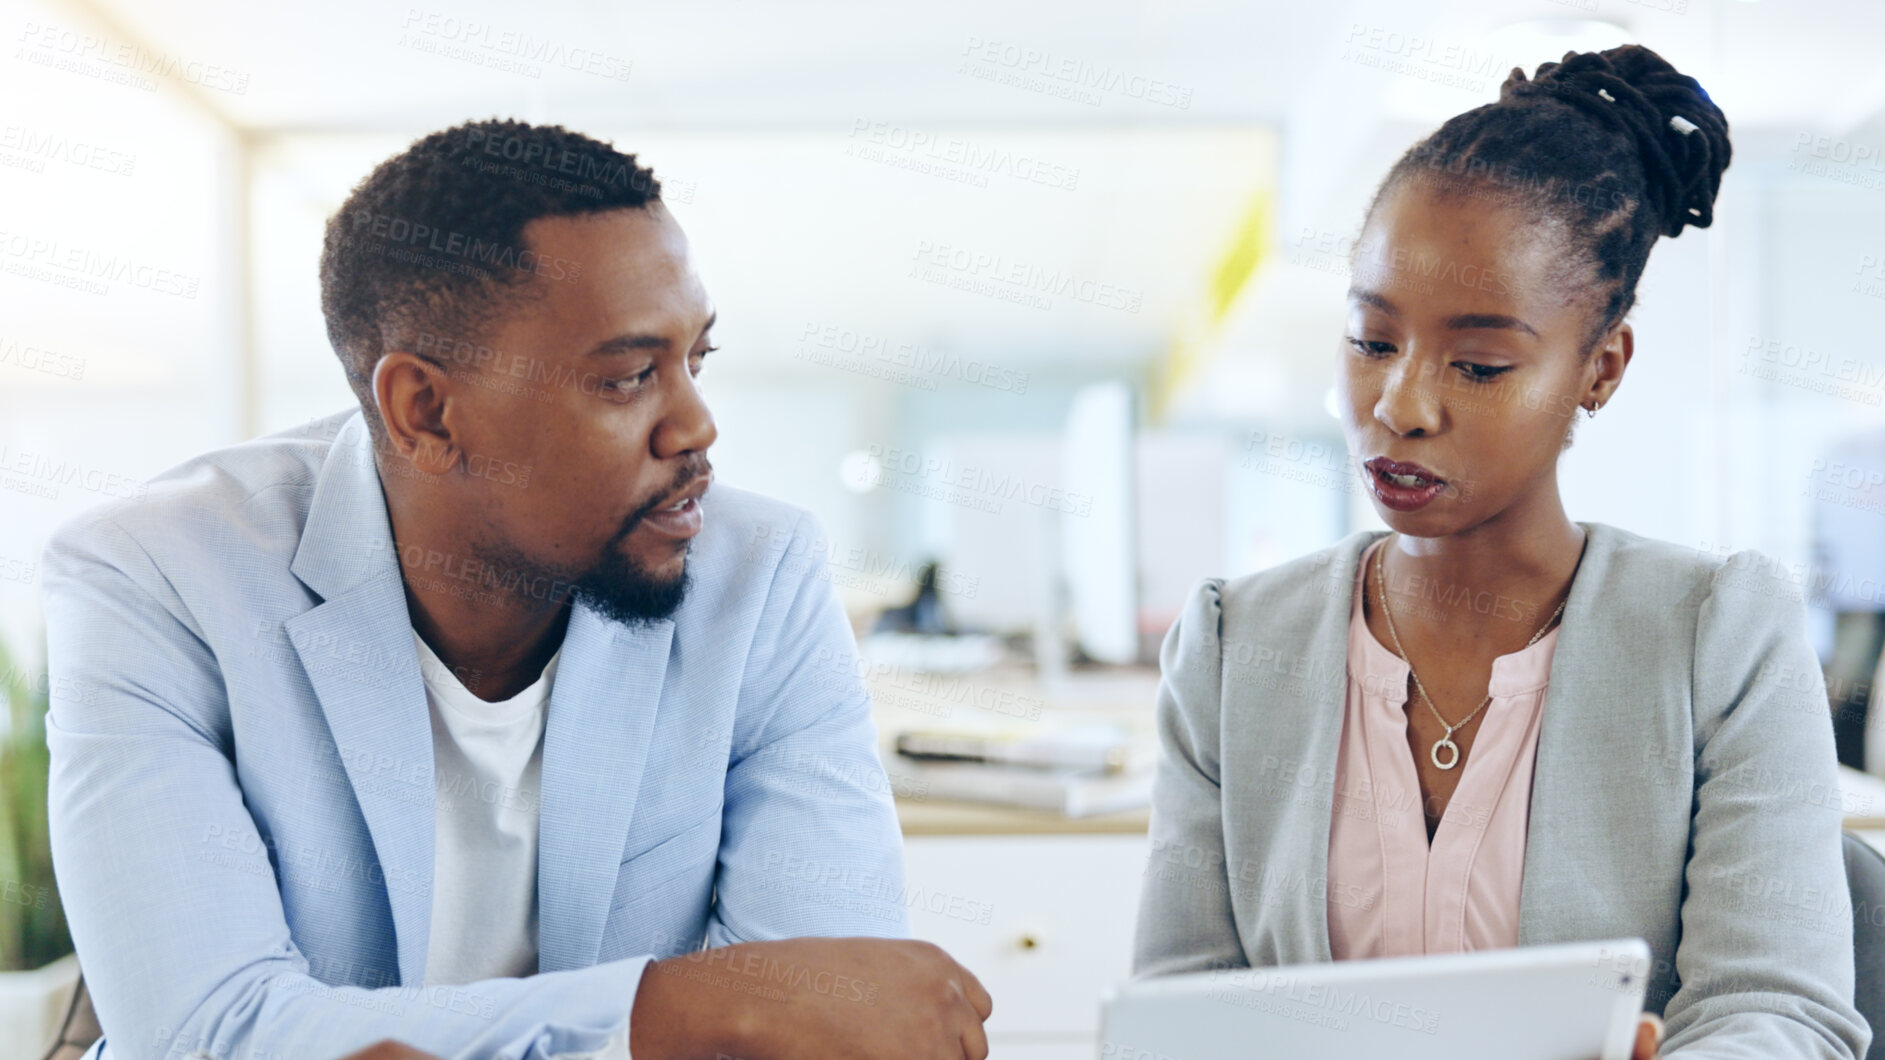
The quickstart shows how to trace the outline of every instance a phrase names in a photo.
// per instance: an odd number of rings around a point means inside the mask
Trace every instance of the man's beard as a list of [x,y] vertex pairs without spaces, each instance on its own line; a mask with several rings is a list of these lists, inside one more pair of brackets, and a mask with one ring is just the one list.
[[630,626],[650,624],[670,618],[683,602],[690,580],[684,557],[692,550],[692,540],[684,547],[682,572],[670,578],[660,578],[621,551],[621,545],[643,521],[668,499],[712,468],[703,454],[697,453],[680,468],[670,489],[642,504],[624,520],[621,530],[605,545],[601,562],[573,579],[573,597],[613,621]]
[[602,563],[574,579],[573,598],[613,621],[631,626],[657,623],[672,616],[684,599],[690,578],[685,564],[678,575],[668,578],[658,578],[635,560],[620,553],[612,541]]
[[[691,540],[684,549],[682,571],[671,577],[659,577],[622,551],[623,542],[637,529],[645,517],[712,467],[703,456],[683,466],[671,486],[632,512],[602,550],[602,559],[586,570],[578,571],[568,568],[538,568],[529,583],[566,587],[570,598],[598,612],[603,618],[629,626],[650,625],[670,618],[683,602],[691,580],[684,557],[693,550]],[[506,546],[492,550],[500,558],[499,569],[525,570],[531,567],[517,551]]]

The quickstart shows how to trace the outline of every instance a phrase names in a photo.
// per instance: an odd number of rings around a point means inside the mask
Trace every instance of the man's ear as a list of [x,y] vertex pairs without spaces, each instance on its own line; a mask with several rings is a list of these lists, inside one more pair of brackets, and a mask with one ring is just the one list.
[[450,394],[450,380],[440,366],[406,350],[394,350],[383,355],[373,369],[373,392],[388,442],[395,453],[411,462],[415,470],[429,474],[443,474],[456,466],[462,456],[459,441],[453,436],[446,413]]

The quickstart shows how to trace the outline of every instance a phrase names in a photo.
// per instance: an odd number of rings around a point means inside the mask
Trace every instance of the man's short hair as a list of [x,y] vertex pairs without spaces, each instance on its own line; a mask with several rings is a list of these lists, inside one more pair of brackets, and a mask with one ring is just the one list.
[[377,361],[390,349],[453,348],[474,337],[497,316],[546,282],[577,281],[583,263],[544,258],[527,245],[522,230],[535,219],[644,207],[660,198],[660,185],[650,170],[609,144],[556,126],[490,120],[467,123],[428,135],[376,167],[354,190],[326,227],[320,266],[321,300],[328,336],[376,438],[380,433],[371,381]]

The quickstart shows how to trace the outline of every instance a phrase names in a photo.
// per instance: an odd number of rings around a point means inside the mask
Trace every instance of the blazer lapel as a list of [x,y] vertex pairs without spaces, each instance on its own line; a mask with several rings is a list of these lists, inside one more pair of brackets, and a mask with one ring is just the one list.
[[[433,873],[435,794],[430,720],[389,519],[363,418],[356,413],[340,430],[320,473],[292,570],[324,602],[284,623],[327,719],[386,879],[423,879],[425,888],[388,886],[402,984],[422,984],[429,941]],[[627,628],[578,603],[572,608],[546,718],[541,778],[538,856],[540,972],[590,966],[597,955],[653,733],[673,632],[672,620]]]
[[[1316,776],[1333,778],[1337,771],[1341,736],[1346,714],[1348,627],[1353,618],[1353,587],[1358,576],[1360,556],[1373,541],[1386,535],[1386,531],[1363,531],[1351,536],[1336,548],[1324,582],[1316,588],[1326,599],[1311,633],[1294,649],[1315,660],[1312,672],[1320,677],[1291,711],[1306,729],[1300,738],[1317,768]],[[1302,887],[1304,906],[1296,912],[1309,926],[1308,949],[1291,960],[1325,962],[1332,960],[1326,893],[1334,802],[1311,811],[1310,880],[1322,881],[1324,888]]]
[[538,861],[539,973],[594,965],[641,784],[666,672],[674,625],[671,620],[631,627],[609,621],[578,602],[570,618],[547,712],[541,778]]
[[435,795],[430,721],[404,591],[382,491],[361,415],[343,425],[323,465],[291,570],[324,602],[284,623],[325,715],[369,833],[383,880],[419,880],[426,886],[387,886],[402,985],[422,983],[428,947],[433,873]]
[[[1313,562],[1310,576],[1291,585],[1288,595],[1249,594],[1250,613],[1225,613],[1226,643],[1222,646],[1224,695],[1231,697],[1225,711],[1221,753],[1226,838],[1237,837],[1237,849],[1227,846],[1234,891],[1243,890],[1237,909],[1247,958],[1259,965],[1330,961],[1326,890],[1332,804],[1309,795],[1301,776],[1333,778],[1338,756],[1345,704],[1347,627],[1359,553],[1382,531],[1358,531],[1332,546]],[[1227,606],[1236,606],[1243,594],[1227,594]]]
[[1634,696],[1607,696],[1605,676],[1632,654],[1632,645],[1620,641],[1619,625],[1609,619],[1603,587],[1609,578],[1615,542],[1612,527],[1580,522],[1590,536],[1564,609],[1542,710],[1531,795],[1520,904],[1519,944],[1527,945],[1600,936],[1606,931],[1602,896],[1615,890],[1619,871],[1617,838],[1595,808],[1634,796],[1619,788],[1620,764],[1633,763],[1642,755],[1646,727],[1656,714],[1641,702],[1649,688]]

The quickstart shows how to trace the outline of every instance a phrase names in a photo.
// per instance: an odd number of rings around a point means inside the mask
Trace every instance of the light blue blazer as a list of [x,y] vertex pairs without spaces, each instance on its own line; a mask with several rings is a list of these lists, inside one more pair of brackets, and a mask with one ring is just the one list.
[[[1588,543],[1568,595],[1542,708],[1518,915],[1520,945],[1639,936],[1652,948],[1645,1006],[1666,1019],[1665,1057],[1849,1060],[1866,1052],[1871,1031],[1854,1006],[1853,921],[1841,850],[1842,810],[1828,702],[1816,657],[1806,639],[1802,591],[1787,571],[1753,550],[1714,556],[1598,523],[1584,523]],[[1152,853],[1137,926],[1134,969],[1139,975],[1328,961],[1329,835],[1346,688],[1346,644],[1358,558],[1382,532],[1363,530],[1321,551],[1257,574],[1199,584],[1163,644],[1158,719],[1163,750],[1153,795]]]
[[[806,935],[907,935],[899,831],[846,619],[828,578],[820,529],[805,511],[720,484],[703,501],[705,524],[688,561],[692,589],[673,619],[631,629],[577,605],[569,622],[543,735],[538,865],[539,975],[424,988],[432,894],[434,802],[432,737],[399,566],[362,416],[357,410],[194,459],[153,479],[143,499],[100,505],[61,526],[46,549],[43,566],[50,660],[50,827],[59,890],[112,1060],[191,1056],[330,1059],[389,1036],[446,1057],[540,1058],[597,1048],[626,1021],[646,961],[702,947]],[[439,557],[427,577],[466,577],[457,557]]]

